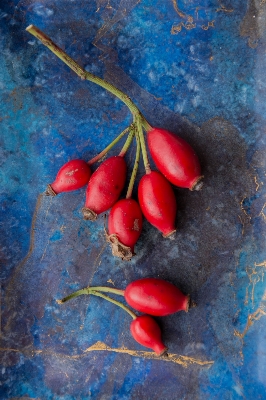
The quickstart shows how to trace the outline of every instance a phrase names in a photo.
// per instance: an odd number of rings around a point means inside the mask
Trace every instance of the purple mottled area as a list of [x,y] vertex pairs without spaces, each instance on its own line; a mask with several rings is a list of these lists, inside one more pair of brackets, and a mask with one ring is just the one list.
[[[266,169],[266,92],[265,69],[266,35],[266,1],[214,0],[197,1],[155,0],[104,0],[12,1],[2,0],[0,4],[0,125],[0,230],[1,338],[0,399],[86,399],[105,400],[266,399],[266,286],[264,276],[266,265]],[[199,156],[204,176],[204,188],[197,193],[174,187],[178,206],[176,237],[174,241],[166,239],[146,221],[132,261],[125,262],[113,257],[104,232],[106,217],[102,216],[94,223],[83,220],[81,211],[85,197],[85,189],[52,197],[43,196],[47,184],[53,181],[58,169],[66,162],[74,158],[91,159],[131,123],[131,114],[124,104],[95,84],[82,80],[25,29],[30,23],[38,26],[86,70],[111,82],[130,96],[151,124],[175,132],[191,144]],[[143,277],[158,277],[174,283],[198,304],[187,313],[180,312],[157,320],[170,354],[195,360],[187,364],[155,359],[141,354],[146,350],[130,336],[130,316],[114,305],[96,297],[81,296],[61,306],[57,301],[73,291],[91,285],[109,285],[124,289],[131,281]],[[134,162],[135,148],[134,143],[126,157],[130,171]],[[95,350],[85,351],[98,342],[104,343],[109,350],[98,344]],[[109,152],[114,155],[120,151],[122,142]],[[141,161],[137,181],[145,171]],[[137,199],[137,183],[132,196]]]

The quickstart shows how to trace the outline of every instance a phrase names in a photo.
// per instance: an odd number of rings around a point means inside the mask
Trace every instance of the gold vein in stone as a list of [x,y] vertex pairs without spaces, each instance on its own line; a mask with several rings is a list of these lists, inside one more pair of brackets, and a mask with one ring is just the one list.
[[266,204],[265,202],[260,212],[259,217],[260,215],[263,219],[265,223],[266,221],[266,215],[264,214],[264,210],[266,206]]
[[234,11],[234,9],[227,9],[225,6],[221,5],[220,8],[218,8],[217,7],[216,12],[226,12],[230,13]]
[[259,320],[262,316],[266,316],[266,312],[260,307],[253,313],[248,315],[248,317],[245,329],[244,329],[243,333],[238,332],[240,331],[234,330],[234,335],[238,337],[243,340],[244,337],[250,328],[254,323],[255,321]]
[[258,183],[257,176],[254,176],[254,181],[256,185],[256,187],[255,191],[257,192],[260,187],[260,184]]
[[261,267],[266,268],[266,260],[264,261],[261,262],[263,263],[256,263],[254,264],[256,268],[257,267]]
[[178,0],[172,0],[173,6],[177,14],[182,18],[186,18],[188,16],[185,13],[180,10],[178,4]]
[[111,348],[104,343],[99,341],[93,345],[86,349],[85,352],[98,351],[107,351],[126,354],[130,355],[134,357],[138,357],[150,359],[156,359],[162,361],[173,362],[181,365],[185,367],[189,365],[194,364],[210,367],[215,361],[205,361],[192,357],[179,355],[171,353],[168,353],[168,357],[159,357],[154,353],[147,351],[141,351],[131,350],[124,347],[120,348]]
[[158,357],[155,353],[146,351],[137,351],[128,349],[124,347],[118,348],[111,348],[104,343],[99,341],[94,344],[85,350],[83,353],[75,355],[69,355],[62,353],[56,353],[52,350],[48,349],[40,350],[34,349],[32,348],[23,350],[12,348],[0,348],[0,352],[14,352],[23,354],[26,356],[33,357],[34,355],[53,356],[61,358],[76,360],[85,357],[89,352],[98,351],[105,351],[126,354],[131,356],[149,359],[154,359],[159,361],[163,361],[172,362],[181,365],[186,368],[190,365],[196,365],[203,366],[209,368],[215,361],[205,361],[192,357],[179,355],[171,353],[168,354],[168,357]]

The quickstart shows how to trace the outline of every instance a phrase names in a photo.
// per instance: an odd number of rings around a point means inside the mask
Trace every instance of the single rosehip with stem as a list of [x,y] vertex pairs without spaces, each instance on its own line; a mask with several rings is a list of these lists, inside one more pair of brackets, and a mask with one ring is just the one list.
[[125,159],[120,156],[115,156],[109,158],[102,163],[92,175],[86,190],[86,199],[85,204],[82,210],[84,219],[92,221],[96,220],[98,215],[108,210],[118,199],[122,191],[125,184],[127,167]]
[[75,159],[68,162],[61,167],[56,177],[55,181],[47,186],[46,195],[55,196],[60,193],[72,191],[77,190],[81,188],[87,184],[90,178],[91,174],[91,170],[89,166],[85,160]]
[[136,125],[137,129],[136,136],[141,148],[145,170],[146,174],[141,179],[138,189],[138,196],[140,207],[144,215],[149,222],[162,232],[164,237],[168,237],[172,239],[175,232],[175,227],[176,209],[177,209],[175,196],[172,188],[169,182],[165,179],[163,175],[156,171],[151,171],[142,127],[140,119],[136,119]]
[[132,199],[132,193],[138,167],[140,154],[140,148],[139,137],[137,131],[135,136],[137,145],[135,161],[127,191],[126,198],[118,201],[111,209],[108,221],[108,229],[107,240],[111,245],[113,255],[119,257],[123,260],[129,261],[134,255],[134,247],[140,236],[142,229],[143,219],[141,210],[138,202]]
[[188,188],[191,190],[200,190],[203,184],[202,180],[201,169],[198,157],[192,147],[183,139],[173,133],[161,128],[148,129],[147,135],[147,139],[149,150],[157,168],[170,182],[176,186],[184,188]]
[[[92,175],[86,190],[86,199],[85,204],[82,210],[83,214],[85,220],[95,221],[97,219],[98,215],[106,211],[113,206],[118,199],[125,185],[127,169],[127,165],[124,157],[131,143],[135,133],[132,126],[130,133],[123,147],[118,156],[109,157],[108,159],[104,161]],[[95,163],[95,158],[87,164]]]
[[141,312],[155,316],[164,316],[183,311],[188,312],[188,309],[197,305],[194,302],[190,300],[190,296],[183,294],[181,290],[170,282],[157,278],[143,278],[134,281],[127,285],[125,290],[105,286],[89,287],[79,290],[65,297],[62,301],[64,302],[81,295],[89,294],[93,291],[112,293],[124,297],[127,303],[133,308]]
[[173,237],[176,230],[175,223],[177,208],[176,200],[174,192],[170,184],[164,176],[159,171],[149,171],[140,180],[138,188],[138,198],[141,209],[146,219],[162,233],[164,237]]

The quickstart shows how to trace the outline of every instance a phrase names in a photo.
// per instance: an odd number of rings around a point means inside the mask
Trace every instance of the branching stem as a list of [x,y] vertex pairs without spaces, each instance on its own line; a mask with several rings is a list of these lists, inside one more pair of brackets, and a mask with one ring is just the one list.
[[136,320],[137,316],[135,313],[122,303],[102,293],[95,291],[93,291],[89,292],[93,295],[101,297],[108,301],[113,303],[114,304],[118,306],[128,313],[134,320],[135,318]]
[[144,135],[143,133],[142,126],[140,118],[137,118],[136,120],[137,128],[137,132],[139,139],[142,153],[144,165],[146,173],[147,174],[148,174],[152,171],[151,170],[148,157],[147,152]]
[[122,290],[110,287],[101,286],[97,286],[95,287],[89,287],[82,289],[76,291],[65,297],[61,300],[58,301],[60,304],[68,301],[72,299],[81,295],[88,295],[92,292],[90,291],[98,291],[107,292],[120,295],[122,296],[124,295],[124,291]]
[[124,156],[129,148],[132,142],[135,135],[135,131],[133,123],[130,127],[130,132],[124,145],[121,150],[119,154],[119,156],[124,157]]
[[97,155],[90,160],[88,161],[88,165],[91,165],[101,160],[115,144],[117,144],[120,139],[127,133],[130,128],[131,127],[127,127],[124,131],[119,134],[108,146]]
[[90,287],[79,290],[67,296],[61,300],[56,301],[60,304],[64,303],[69,300],[79,296],[82,295],[93,295],[104,298],[106,300],[118,306],[131,315],[131,316],[134,320],[137,317],[135,313],[121,302],[114,299],[102,293],[103,292],[108,292],[119,295],[124,296],[124,291],[119,289],[112,288],[100,286],[95,286],[97,287]]
[[129,109],[133,115],[140,115],[141,119],[141,123],[146,130],[152,129],[148,122],[140,112],[138,108],[128,96],[120,90],[110,83],[99,77],[85,70],[58,46],[45,34],[38,28],[33,25],[31,25],[26,28],[26,30],[39,40],[51,51],[60,59],[74,71],[81,79],[85,79],[90,81],[102,87],[110,92],[126,104]]
[[126,198],[129,199],[132,197],[132,194],[135,181],[138,169],[140,156],[140,144],[138,131],[136,129],[135,139],[136,137],[136,153],[135,160],[130,180],[127,191]]

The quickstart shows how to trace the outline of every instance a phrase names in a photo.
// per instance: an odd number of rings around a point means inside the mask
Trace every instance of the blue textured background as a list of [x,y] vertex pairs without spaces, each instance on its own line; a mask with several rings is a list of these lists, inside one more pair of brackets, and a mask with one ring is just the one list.
[[[0,84],[1,155],[0,159],[1,217],[0,255],[1,259],[1,384],[0,389],[1,399],[157,399],[266,399],[266,292],[264,273],[266,266],[265,225],[266,221],[265,174],[266,87],[265,78],[266,31],[266,5],[264,1],[216,0],[188,1],[164,0],[10,1],[2,0],[0,5],[1,55]],[[137,256],[129,263],[114,259],[104,237],[104,217],[93,224],[82,220],[81,210],[84,200],[84,190],[49,198],[41,195],[62,164],[73,158],[90,159],[131,122],[130,114],[123,104],[94,84],[81,80],[24,29],[34,23],[89,71],[105,78],[126,92],[138,105],[150,123],[174,131],[189,141],[198,152],[205,177],[204,189],[198,193],[175,188],[179,208],[177,220],[178,231],[175,242],[165,240],[147,222],[136,248]],[[161,277],[174,283],[197,302],[198,308],[158,320],[170,353],[213,362],[209,368],[195,362],[187,366],[130,354],[111,351],[85,351],[99,340],[114,349],[144,350],[129,334],[130,317],[113,305],[96,298],[79,298],[61,307],[56,301],[72,291],[90,284],[106,284],[111,279],[117,287],[125,288],[130,281],[145,276]],[[133,148],[126,159],[132,165],[135,153]]]

